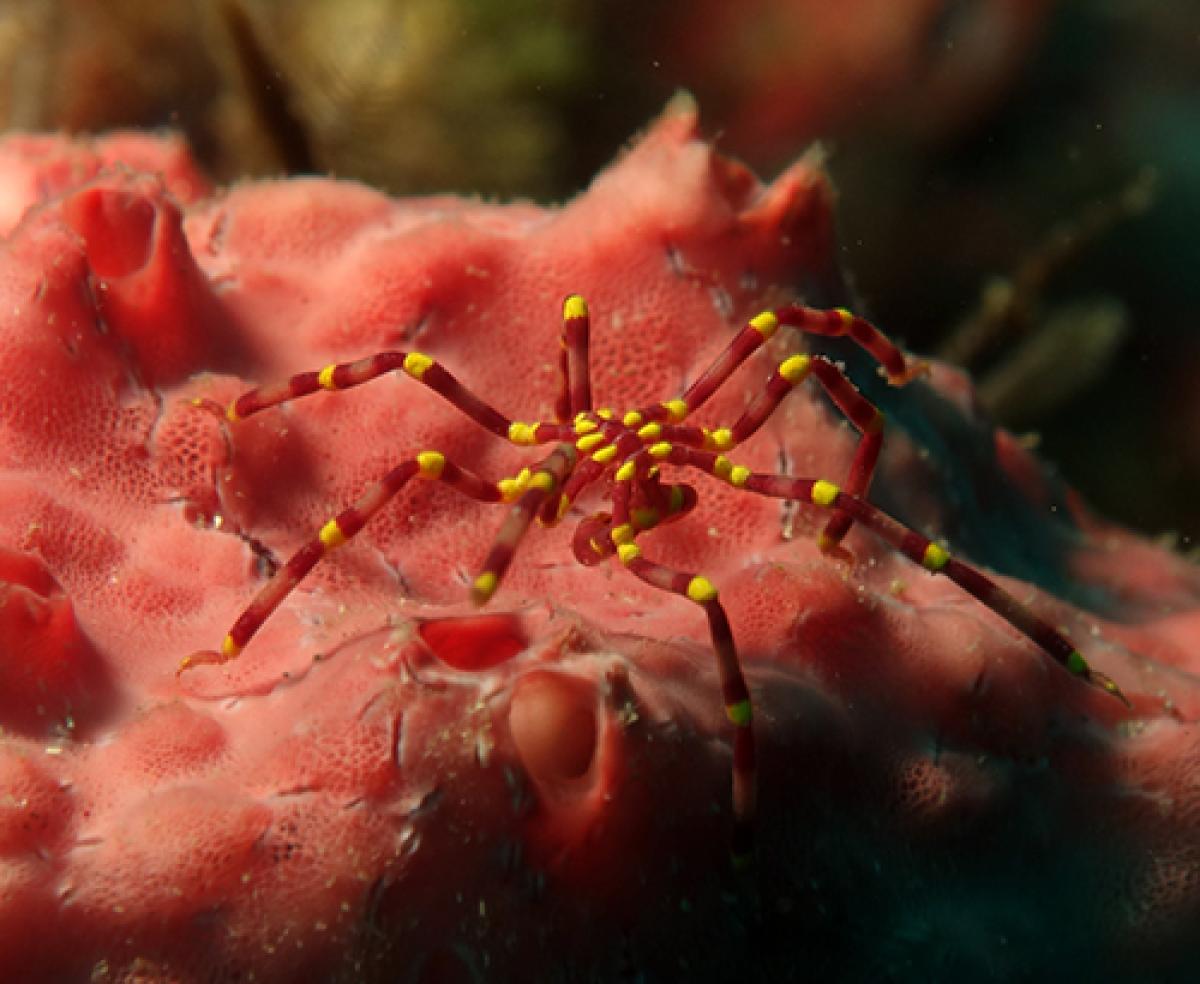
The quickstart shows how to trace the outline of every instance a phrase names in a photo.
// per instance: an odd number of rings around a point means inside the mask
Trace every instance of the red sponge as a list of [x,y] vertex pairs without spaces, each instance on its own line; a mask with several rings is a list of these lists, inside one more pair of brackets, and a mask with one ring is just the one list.
[[[767,185],[699,139],[694,107],[681,99],[584,194],[564,207],[498,206],[451,198],[393,200],[359,185],[319,179],[245,183],[212,198],[176,139],[122,136],[88,142],[16,136],[0,143],[0,221],[9,231],[0,262],[0,964],[11,979],[152,981],[761,979],[1152,978],[1195,966],[1200,915],[1200,577],[1194,567],[1093,517],[1020,446],[973,415],[968,382],[943,370],[892,394],[871,390],[891,419],[871,499],[979,565],[1074,642],[1133,698],[1133,711],[1069,675],[985,607],[855,527],[847,540],[851,563],[819,552],[815,537],[828,516],[683,469],[663,469],[698,490],[696,510],[637,541],[654,562],[706,575],[720,590],[755,704],[760,794],[756,863],[743,872],[728,866],[731,739],[704,611],[632,577],[614,558],[585,568],[572,555],[573,527],[605,503],[585,498],[560,527],[532,527],[487,610],[471,610],[467,591],[509,507],[473,501],[436,482],[413,482],[343,549],[318,565],[232,663],[175,674],[185,654],[214,647],[278,566],[392,466],[430,448],[496,481],[536,461],[536,453],[496,438],[403,373],[232,421],[210,412],[253,387],[386,349],[426,352],[513,420],[548,419],[557,395],[561,298],[577,290],[592,304],[593,392],[616,411],[679,396],[754,313],[791,301],[839,302],[829,182],[804,160]],[[805,383],[733,457],[753,470],[841,481],[853,460],[857,435],[816,389]],[[724,385],[696,422],[729,426],[801,343],[785,331]]]

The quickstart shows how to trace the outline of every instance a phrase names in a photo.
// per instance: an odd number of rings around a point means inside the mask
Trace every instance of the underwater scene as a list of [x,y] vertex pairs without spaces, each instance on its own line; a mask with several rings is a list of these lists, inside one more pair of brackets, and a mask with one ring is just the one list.
[[542,0],[184,0],[0,0],[0,981],[135,984],[386,982],[1191,982],[1200,976],[1200,9],[1189,0]]

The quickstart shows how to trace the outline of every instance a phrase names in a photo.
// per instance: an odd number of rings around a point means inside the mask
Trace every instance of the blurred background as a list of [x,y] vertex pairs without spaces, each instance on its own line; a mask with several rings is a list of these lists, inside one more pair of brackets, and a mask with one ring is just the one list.
[[865,313],[915,351],[934,353],[972,369],[988,409],[1039,449],[1102,513],[1193,553],[1200,542],[1200,3],[1191,0],[500,0],[0,0],[0,123],[5,129],[97,131],[120,127],[180,127],[214,179],[315,172],[360,179],[398,194],[451,191],[499,199],[560,200],[577,192],[682,87],[698,96],[707,133],[766,178],[820,139],[839,194],[844,264]]

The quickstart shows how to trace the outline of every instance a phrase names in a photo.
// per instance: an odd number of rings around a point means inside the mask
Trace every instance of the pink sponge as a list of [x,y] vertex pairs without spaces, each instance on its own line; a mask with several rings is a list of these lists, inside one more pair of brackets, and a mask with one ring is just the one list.
[[[258,385],[385,349],[423,350],[515,420],[548,419],[557,391],[560,299],[579,290],[593,305],[593,385],[600,402],[621,409],[678,396],[757,310],[795,299],[839,301],[828,181],[804,160],[766,186],[698,138],[694,108],[681,100],[585,194],[562,208],[488,205],[449,198],[396,201],[354,184],[312,179],[239,185],[212,198],[177,141],[123,135],[85,145],[47,137],[0,142],[7,238],[0,262],[0,961],[13,980],[199,981],[834,978],[1090,975],[1093,980],[1173,974],[1200,959],[1192,929],[1200,918],[1200,577],[1194,567],[1094,518],[1013,440],[972,415],[969,383],[943,367],[903,391],[877,392],[871,371],[856,376],[893,419],[871,498],[929,535],[944,537],[1062,631],[1134,698],[1132,711],[1070,676],[988,610],[855,527],[846,541],[854,562],[831,560],[814,543],[826,516],[681,470],[700,495],[695,512],[638,540],[649,557],[719,585],[755,701],[760,783],[757,864],[739,873],[728,867],[730,742],[704,613],[691,601],[649,587],[612,560],[585,568],[573,560],[571,532],[595,501],[555,528],[532,528],[488,610],[472,611],[466,593],[506,510],[416,482],[294,591],[233,663],[175,674],[183,655],[214,647],[280,563],[393,465],[429,448],[496,480],[534,461],[398,373],[347,393],[319,394],[232,423],[205,411]],[[841,480],[857,437],[817,390],[802,386],[735,456],[754,470]],[[738,372],[701,413],[708,427],[732,423],[798,341],[784,337]]]

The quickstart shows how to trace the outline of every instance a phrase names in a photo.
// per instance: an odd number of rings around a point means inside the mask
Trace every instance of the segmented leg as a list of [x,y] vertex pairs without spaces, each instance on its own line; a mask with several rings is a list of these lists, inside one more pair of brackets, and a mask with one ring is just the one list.
[[572,420],[578,415],[592,410],[592,402],[589,357],[590,331],[590,317],[586,301],[578,294],[571,294],[563,301],[563,326],[560,338],[562,389],[555,407],[560,423]]
[[768,496],[809,502],[822,508],[845,512],[903,555],[935,574],[943,574],[1002,618],[1072,674],[1116,697],[1129,707],[1129,702],[1114,682],[1104,674],[1091,668],[1083,656],[1065,636],[977,569],[951,556],[944,548],[901,523],[863,499],[842,490],[834,483],[824,480],[754,472],[742,466],[732,464],[724,455],[665,444],[648,449],[653,456],[670,463],[695,467],[736,487]]
[[527,487],[515,502],[500,529],[478,575],[473,579],[471,591],[472,600],[478,605],[486,603],[496,591],[515,553],[517,547],[533,520],[548,501],[553,506],[553,497],[574,465],[576,458],[574,448],[569,444],[560,444],[532,473]]
[[[844,309],[820,310],[796,304],[773,311],[764,311],[752,318],[681,397],[638,412],[648,421],[667,421],[677,426],[702,405],[731,377],[747,358],[776,333],[780,325],[825,337],[847,336],[874,358],[894,385],[903,385],[924,370],[923,364],[910,364],[900,349],[870,323]],[[668,426],[661,437],[665,440],[718,451],[727,451],[754,435],[792,389],[811,374],[861,434],[846,482],[847,491],[857,495],[866,494],[882,447],[883,416],[829,360],[821,356],[796,355],[786,360],[775,369],[765,388],[732,428],[705,429]],[[819,547],[826,552],[845,555],[839,546],[852,524],[850,514],[837,510],[817,539]]]
[[728,618],[719,600],[717,588],[704,576],[674,570],[644,557],[639,546],[633,542],[624,542],[617,549],[621,563],[636,576],[647,584],[689,599],[701,607],[707,616],[727,718],[734,727],[732,774],[732,794],[734,825],[731,848],[736,865],[749,861],[752,848],[753,824],[756,806],[757,776],[752,701],[741,667]]
[[512,422],[464,386],[447,370],[429,356],[419,352],[386,351],[351,362],[330,364],[319,370],[302,372],[282,382],[261,386],[244,393],[228,406],[225,417],[231,422],[237,422],[261,411],[321,391],[340,391],[364,384],[393,371],[402,371],[410,377],[422,383],[486,429],[499,436],[508,438]]
[[178,666],[177,674],[197,665],[225,663],[237,657],[245,646],[277,608],[323,558],[352,538],[414,477],[441,481],[462,494],[481,502],[497,502],[505,498],[510,488],[503,483],[492,483],[446,459],[440,452],[426,451],[396,466],[379,481],[371,485],[358,501],[327,522],[315,537],[298,550],[275,574],[246,608],[227,634],[219,651],[199,651],[184,658]]

